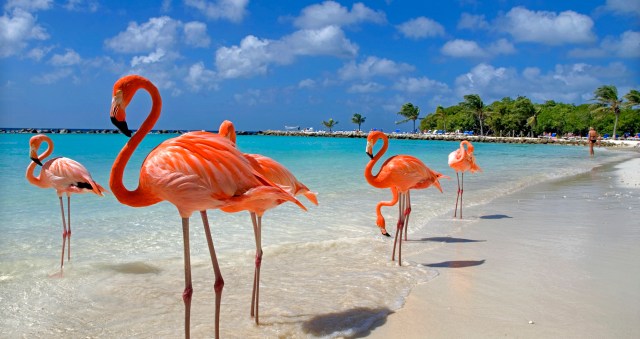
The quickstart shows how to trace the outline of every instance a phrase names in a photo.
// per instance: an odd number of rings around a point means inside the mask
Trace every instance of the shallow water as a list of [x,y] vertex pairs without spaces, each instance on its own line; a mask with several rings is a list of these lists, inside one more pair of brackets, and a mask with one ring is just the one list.
[[[266,154],[287,166],[301,181],[318,194],[319,207],[301,198],[310,211],[306,212],[289,203],[266,213],[263,219],[263,259],[260,295],[261,325],[256,327],[249,315],[255,246],[249,213],[228,214],[209,210],[212,234],[225,282],[221,310],[221,334],[225,337],[331,337],[361,335],[375,322],[401,307],[411,287],[437,277],[436,269],[407,261],[402,268],[390,261],[392,238],[381,237],[375,223],[375,203],[391,198],[389,191],[371,188],[362,175],[369,158],[364,153],[365,139],[239,136],[238,145],[243,152]],[[120,205],[112,195],[101,198],[91,194],[72,196],[72,261],[65,264],[64,278],[49,278],[59,269],[61,239],[60,211],[55,192],[32,187],[24,177],[28,159],[28,135],[0,135],[0,233],[0,323],[5,337],[170,337],[183,335],[184,308],[181,296],[184,285],[181,225],[176,208],[166,202],[141,209]],[[602,164],[638,155],[596,148],[596,159],[590,159],[586,147],[543,145],[475,144],[477,160],[484,172],[465,175],[465,207],[479,205],[542,181],[585,173]],[[391,140],[388,154],[410,154],[418,157],[433,169],[453,178],[442,182],[444,194],[433,188],[412,192],[412,211],[408,237],[417,232],[443,238],[468,224],[464,221],[431,226],[425,231],[425,223],[452,211],[457,188],[454,173],[447,165],[447,155],[458,147],[458,142],[409,140]],[[190,231],[194,289],[191,326],[193,336],[212,337],[214,308],[213,273],[199,215],[193,214]],[[127,139],[121,135],[52,135],[56,148],[53,155],[70,157],[84,164],[98,182],[107,188],[110,166]],[[130,189],[135,187],[139,165],[150,150],[170,135],[149,135],[135,154],[125,173],[125,183]],[[406,246],[403,251],[434,251],[442,244],[426,241],[422,246]],[[397,216],[397,207],[383,209],[390,232]]]

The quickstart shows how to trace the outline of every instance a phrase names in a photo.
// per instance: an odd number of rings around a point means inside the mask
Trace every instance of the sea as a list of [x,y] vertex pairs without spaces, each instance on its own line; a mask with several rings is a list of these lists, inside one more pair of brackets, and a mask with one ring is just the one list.
[[[471,212],[455,223],[437,221],[452,218],[457,191],[456,174],[447,164],[448,154],[459,148],[459,142],[392,139],[383,160],[394,154],[408,154],[419,158],[429,167],[452,178],[440,180],[444,193],[432,188],[411,192],[412,209],[407,241],[403,247],[403,266],[391,260],[393,238],[383,237],[376,226],[375,204],[391,197],[390,190],[370,187],[363,174],[369,158],[365,153],[366,139],[358,138],[240,135],[236,143],[243,152],[264,154],[288,167],[298,179],[318,194],[319,206],[299,197],[309,210],[305,211],[288,202],[266,213],[262,221],[263,254],[260,294],[260,325],[256,325],[250,315],[255,249],[251,219],[247,212],[229,214],[216,210],[208,211],[213,239],[225,284],[222,294],[220,332],[225,338],[335,338],[364,336],[391,313],[401,308],[414,285],[427,283],[438,277],[438,268],[404,259],[413,254],[439,250],[438,242],[411,242],[412,237],[447,237],[480,219]],[[0,338],[170,338],[184,336],[184,306],[181,295],[184,288],[182,227],[176,207],[166,202],[138,209],[121,204],[111,195],[80,194],[71,196],[71,259],[59,275],[62,238],[60,207],[55,190],[32,187],[24,177],[29,162],[29,134],[0,134]],[[479,206],[543,182],[559,180],[588,172],[597,167],[637,157],[638,153],[598,147],[594,158],[589,157],[587,146],[475,143],[475,155],[482,172],[464,175],[464,207]],[[214,277],[200,216],[196,212],[190,220],[192,274],[194,287],[191,315],[191,334],[196,338],[214,337]],[[111,165],[128,138],[120,134],[51,134],[55,148],[52,156],[64,156],[80,162],[91,172],[93,179],[108,189]],[[140,163],[157,144],[177,134],[149,134],[135,152],[125,171],[125,185],[130,189],[136,188]],[[395,234],[398,207],[383,208],[389,233]]]

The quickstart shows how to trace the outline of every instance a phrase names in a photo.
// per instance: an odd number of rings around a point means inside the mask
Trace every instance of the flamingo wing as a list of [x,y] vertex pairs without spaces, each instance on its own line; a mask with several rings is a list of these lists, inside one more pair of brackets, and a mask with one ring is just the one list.
[[42,170],[47,181],[60,193],[64,192],[73,193],[80,193],[93,192],[102,196],[105,189],[94,181],[86,168],[81,164],[75,160],[64,157],[58,157],[50,160],[45,163]]

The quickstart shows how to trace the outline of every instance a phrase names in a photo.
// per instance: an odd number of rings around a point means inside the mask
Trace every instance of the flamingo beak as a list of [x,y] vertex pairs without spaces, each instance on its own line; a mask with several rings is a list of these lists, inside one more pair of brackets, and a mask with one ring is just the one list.
[[41,166],[43,166],[42,162],[41,162],[37,156],[36,149],[32,147],[30,149],[30,159],[37,164]]
[[366,149],[365,151],[368,156],[372,159],[374,158],[373,154],[372,153],[373,143],[371,141],[367,141]]
[[132,133],[129,129],[126,120],[126,112],[124,108],[123,101],[123,94],[122,90],[118,90],[112,99],[110,114],[111,120],[114,125],[125,135],[128,137],[131,137]]
[[120,121],[116,119],[118,118],[112,117],[111,116],[111,121],[122,133],[128,137],[132,137],[132,133],[129,129],[126,121]]
[[366,154],[372,159],[375,157],[368,151],[366,151]]

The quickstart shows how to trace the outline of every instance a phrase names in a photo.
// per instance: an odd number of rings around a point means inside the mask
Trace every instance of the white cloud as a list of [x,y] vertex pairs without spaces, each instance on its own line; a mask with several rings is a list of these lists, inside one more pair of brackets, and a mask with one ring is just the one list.
[[431,19],[424,17],[420,17],[413,19],[396,26],[399,31],[406,37],[416,39],[439,36],[443,36],[445,34],[445,30],[443,26],[437,22]]
[[536,67],[526,67],[519,73],[515,68],[497,67],[483,63],[476,66],[468,72],[457,77],[455,81],[455,87],[456,96],[460,98],[467,94],[478,93],[486,104],[507,97],[514,97],[518,95],[525,95],[536,102],[543,102],[549,100],[571,103],[580,103],[591,98],[594,89],[604,83],[621,78],[628,70],[622,63],[612,63],[607,66],[598,66],[580,63],[565,65],[556,65],[554,69],[545,73]]
[[598,58],[615,56],[623,58],[640,58],[640,32],[632,31],[626,31],[621,34],[619,38],[609,36],[609,37],[604,38],[598,47],[579,49],[581,48],[574,49],[569,52],[569,56],[573,57],[592,58]]
[[162,48],[167,50],[173,47],[177,43],[178,37],[178,29],[181,25],[180,21],[174,20],[166,16],[152,18],[147,22],[139,25],[137,22],[130,22],[126,30],[114,37],[105,41],[106,46],[113,51],[123,53],[134,53],[154,51],[158,48]]
[[469,57],[480,58],[487,57],[488,53],[483,50],[475,41],[464,40],[460,39],[456,39],[451,41],[446,42],[441,49],[442,54],[449,56],[456,57]]
[[205,87],[208,89],[217,88],[216,81],[216,76],[215,71],[207,70],[202,62],[200,62],[192,65],[189,69],[188,75],[185,79],[185,82],[190,85],[193,90],[198,91]]
[[216,52],[216,64],[219,75],[224,78],[248,77],[266,73],[270,64],[288,64],[294,61],[297,56],[314,55],[326,55],[340,57],[354,56],[357,52],[357,46],[348,41],[339,27],[329,26],[316,30],[301,30],[277,40],[261,39],[251,35],[244,38],[239,46],[221,47]]
[[347,92],[352,93],[371,93],[383,91],[385,87],[382,85],[378,83],[374,82],[368,82],[366,83],[358,84],[354,84],[350,86],[347,90]]
[[381,24],[386,23],[386,15],[381,11],[375,11],[360,3],[356,3],[352,6],[351,11],[334,1],[325,1],[320,4],[311,5],[303,9],[301,15],[294,20],[294,25],[300,28],[315,29],[327,26],[339,26],[339,27],[351,25],[363,22],[371,22]]
[[62,6],[66,9],[72,11],[82,11],[95,12],[99,9],[99,4],[97,0],[69,0]]
[[184,32],[184,36],[186,44],[196,47],[208,47],[210,43],[210,39],[207,33],[207,28],[206,24],[199,22],[187,22],[183,28]]
[[78,53],[71,49],[67,49],[65,54],[55,54],[51,57],[50,62],[52,65],[60,67],[61,66],[71,66],[77,64],[79,64],[82,60]]
[[489,23],[486,20],[484,15],[474,15],[467,13],[462,13],[459,22],[458,20],[457,28],[460,29],[478,30],[481,29],[489,29],[490,27]]
[[342,80],[366,79],[379,76],[392,77],[407,72],[412,71],[416,68],[406,63],[397,63],[388,59],[373,57],[369,57],[358,65],[355,61],[351,61],[337,71],[339,76]]
[[36,18],[30,13],[20,8],[16,8],[10,13],[5,13],[0,19],[0,57],[8,57],[19,53],[28,46],[28,41],[33,40],[47,40],[49,36],[45,29],[36,23]]
[[51,47],[39,47],[31,49],[26,55],[29,58],[38,61],[42,60],[53,48],[53,47],[49,46]]
[[558,45],[568,43],[588,43],[595,40],[595,36],[592,30],[594,24],[592,19],[588,16],[571,11],[565,11],[558,14],[553,12],[543,11],[531,11],[523,7],[515,7],[509,11],[506,15],[498,19],[496,23],[496,28],[511,35],[516,41],[523,42],[534,42],[551,45]]
[[47,10],[51,8],[54,0],[8,0],[4,7],[4,9],[8,11],[14,9],[21,9],[27,11]]
[[145,56],[136,56],[132,58],[131,65],[133,67],[139,66],[145,64],[150,64],[160,62],[167,55],[164,49],[160,48],[159,48]]
[[304,79],[298,83],[298,88],[314,88],[316,85],[316,81],[312,79]]
[[619,15],[631,15],[640,16],[640,1],[634,0],[607,0],[604,8],[607,10]]
[[442,54],[453,57],[480,58],[486,58],[502,54],[511,54],[515,53],[515,48],[510,42],[505,39],[500,39],[490,44],[486,48],[482,48],[479,44],[474,41],[463,40],[461,39],[455,39],[457,40],[448,41],[441,49]]
[[39,76],[35,77],[31,79],[34,83],[43,84],[52,84],[69,77],[72,76],[73,71],[69,68],[61,68],[52,72]]
[[208,18],[213,20],[224,19],[234,22],[241,22],[246,14],[246,8],[248,4],[249,0],[218,0],[214,1],[196,0],[184,0],[185,6],[189,6],[197,9],[201,12]]
[[416,78],[409,78],[403,77],[396,82],[393,86],[394,89],[401,92],[416,93],[427,93],[431,92],[440,93],[444,93],[449,91],[449,88],[447,84],[430,79],[426,77]]

